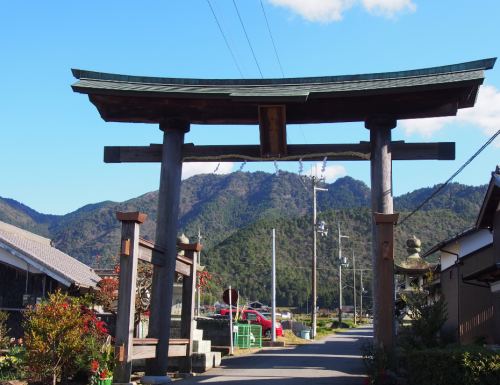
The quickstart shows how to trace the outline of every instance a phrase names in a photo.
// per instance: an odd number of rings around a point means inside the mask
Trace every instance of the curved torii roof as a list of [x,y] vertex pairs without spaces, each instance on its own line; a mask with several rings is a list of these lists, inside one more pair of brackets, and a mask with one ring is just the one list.
[[71,86],[75,92],[88,94],[90,101],[97,107],[104,121],[155,123],[171,117],[182,118],[194,124],[258,124],[258,105],[286,105],[286,121],[290,124],[322,123],[364,121],[370,114],[387,113],[398,119],[408,119],[456,115],[458,108],[474,107],[479,87],[485,79],[484,71],[493,68],[496,58],[459,64],[408,71],[355,75],[296,78],[266,79],[187,79],[131,76],[72,69],[73,75],[80,80]]

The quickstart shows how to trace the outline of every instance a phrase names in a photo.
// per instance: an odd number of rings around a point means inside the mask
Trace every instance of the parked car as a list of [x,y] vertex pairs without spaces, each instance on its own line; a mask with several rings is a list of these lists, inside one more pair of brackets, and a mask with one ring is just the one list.
[[371,316],[370,319],[370,324],[373,324],[373,316]]
[[[270,338],[272,333],[272,321],[265,316],[256,310],[244,309],[240,319],[250,321],[251,324],[258,325],[262,326],[262,335],[265,337]],[[276,322],[276,335],[279,336],[283,334],[283,330],[282,326],[280,322]],[[229,309],[221,309],[221,316],[229,315]],[[237,315],[236,314],[236,309],[233,309],[233,316]]]

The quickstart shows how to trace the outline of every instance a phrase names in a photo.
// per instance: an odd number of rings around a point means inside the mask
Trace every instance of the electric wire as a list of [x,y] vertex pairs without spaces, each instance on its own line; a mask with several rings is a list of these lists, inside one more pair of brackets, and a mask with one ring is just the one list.
[[262,79],[263,77],[261,70],[254,52],[248,36],[245,28],[243,22],[236,4],[235,0],[233,0],[233,3],[235,7],[240,21],[251,50],[256,63],[260,74],[261,76]]
[[218,4],[217,0],[214,0],[217,7],[224,23],[228,32],[229,35],[237,53],[240,60],[244,68],[248,78],[249,76],[247,69],[240,55],[235,42],[229,29],[224,17]]
[[270,28],[269,24],[265,11],[262,1],[263,0],[260,0],[260,2],[262,9],[266,22],[269,33],[274,49],[279,65],[283,78],[285,77],[278,54],[274,41]]
[[464,169],[485,149],[488,145],[492,143],[495,138],[500,134],[500,129],[466,162],[462,166],[443,184],[433,193],[425,200],[415,209],[400,222],[396,225],[400,225],[403,223],[418,211],[426,204],[432,199],[444,188]]
[[220,31],[232,56],[235,63],[242,78],[244,78],[244,77],[235,58],[233,53],[224,34],[219,22],[216,16],[212,6],[209,0],[207,0],[207,2],[209,5],[213,15],[216,21]]

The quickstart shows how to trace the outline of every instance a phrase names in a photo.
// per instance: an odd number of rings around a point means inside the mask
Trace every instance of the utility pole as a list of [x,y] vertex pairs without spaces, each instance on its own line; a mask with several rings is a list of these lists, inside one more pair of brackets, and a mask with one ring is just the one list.
[[354,250],[353,253],[353,280],[354,298],[354,323],[356,326],[356,286],[355,267],[355,261]]
[[362,266],[361,265],[360,274],[360,284],[361,288],[360,295],[361,299],[360,310],[360,321],[363,322],[362,317],[363,305],[363,301],[362,303],[364,289],[363,284],[362,278],[363,272]]
[[271,301],[272,321],[272,331],[271,338],[272,336],[272,341],[276,341],[276,295],[275,272],[275,230],[273,227],[272,232],[272,274],[271,291],[272,297]]
[[342,243],[341,239],[344,238],[348,238],[350,237],[341,235],[340,222],[338,222],[338,226],[339,248],[339,327],[342,328],[342,265],[345,264],[345,260],[342,259]]
[[[316,327],[317,305],[317,289],[316,291],[317,283],[317,240],[317,213],[316,201],[317,197],[316,190],[325,191],[329,190],[321,188],[315,186],[323,179],[318,180],[316,176],[313,175],[311,178],[312,179],[313,193],[313,253],[312,276],[312,314],[311,318],[312,322],[312,338],[316,338]],[[326,235],[327,231],[324,227],[324,222],[322,222],[322,227],[320,231],[322,235]]]

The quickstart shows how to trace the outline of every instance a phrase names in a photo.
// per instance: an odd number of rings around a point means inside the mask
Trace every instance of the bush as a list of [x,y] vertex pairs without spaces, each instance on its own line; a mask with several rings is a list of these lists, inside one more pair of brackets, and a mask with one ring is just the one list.
[[[342,327],[343,329],[347,329],[352,328],[352,324],[346,321],[342,321]],[[333,321],[331,328],[334,329],[340,328],[340,324],[339,321]]]
[[444,333],[442,329],[448,318],[446,296],[441,293],[439,300],[435,301],[429,306],[427,302],[426,294],[419,291],[417,287],[413,285],[414,291],[407,296],[400,294],[409,309],[408,315],[411,320],[411,326],[404,326],[402,317],[400,320],[400,326],[397,339],[397,344],[406,351],[409,352],[416,350],[421,350],[437,348],[443,349],[449,344],[450,338],[454,330]]
[[58,292],[51,294],[49,299],[40,305],[31,308],[26,311],[23,326],[25,330],[26,348],[26,362],[28,370],[40,380],[47,383],[49,378],[54,385],[60,375],[63,384],[78,369],[79,363],[86,364],[89,369],[92,362],[99,358],[101,349],[106,339],[106,331],[103,327],[104,323],[99,321],[95,316],[95,312],[88,307],[85,299],[71,297]]
[[24,370],[25,366],[25,348],[21,346],[17,346],[9,349],[7,356],[0,356],[0,381],[18,380],[24,378],[26,374]]
[[0,309],[0,349],[7,349],[9,345],[9,340],[7,334],[10,330],[11,329],[7,329],[6,323],[9,315],[6,311],[1,311]]
[[408,383],[412,385],[448,385],[452,384],[463,385],[476,384],[487,385],[500,384],[500,355],[494,351],[481,347],[470,345],[468,346],[455,346],[444,349],[435,349],[407,352],[408,372]]

